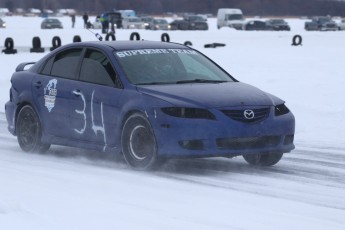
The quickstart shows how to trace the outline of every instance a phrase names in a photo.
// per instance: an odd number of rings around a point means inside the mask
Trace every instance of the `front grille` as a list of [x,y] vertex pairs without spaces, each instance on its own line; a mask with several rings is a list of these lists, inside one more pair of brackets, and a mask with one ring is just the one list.
[[[259,109],[255,109],[235,110],[222,110],[223,113],[227,116],[234,120],[246,123],[252,123],[256,122],[261,121],[267,118],[269,114],[270,110],[270,108],[260,108]],[[251,116],[251,111],[253,112],[253,116]],[[247,116],[244,115],[247,114]]]
[[248,149],[259,148],[272,147],[276,146],[280,143],[281,137],[282,136],[265,136],[261,137],[255,137],[235,138],[220,138],[216,140],[217,147],[221,149]]
[[287,135],[286,137],[285,135],[284,144],[285,145],[292,144],[294,140],[294,135]]
[[179,141],[180,146],[186,149],[193,150],[202,150],[204,149],[204,145],[202,140],[189,140],[187,141]]

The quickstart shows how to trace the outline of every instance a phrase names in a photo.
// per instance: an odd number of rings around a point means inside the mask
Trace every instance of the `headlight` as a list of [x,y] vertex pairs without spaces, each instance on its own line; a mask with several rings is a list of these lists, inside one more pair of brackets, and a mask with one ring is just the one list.
[[276,106],[275,107],[275,116],[280,116],[286,114],[290,112],[289,109],[284,105],[286,104],[281,104]]
[[169,107],[165,108],[161,108],[162,112],[168,115],[175,117],[183,118],[196,119],[205,119],[214,120],[216,119],[214,115],[209,111],[205,109],[195,108],[184,108],[172,107]]

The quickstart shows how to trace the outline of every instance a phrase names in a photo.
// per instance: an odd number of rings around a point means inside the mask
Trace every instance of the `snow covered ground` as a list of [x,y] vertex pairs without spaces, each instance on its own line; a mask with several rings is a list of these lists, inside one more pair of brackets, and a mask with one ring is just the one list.
[[[77,19],[76,28],[72,29],[70,17],[62,18],[65,30],[40,30],[41,18],[6,17],[7,29],[0,29],[0,44],[4,44],[5,37],[12,37],[19,53],[14,55],[0,54],[0,210],[0,229],[12,230],[33,229],[37,230],[112,229],[230,229],[238,230],[267,229],[321,229],[344,229],[345,203],[345,72],[343,64],[345,57],[345,31],[329,32],[307,32],[303,30],[304,20],[287,19],[293,30],[289,32],[267,32],[237,31],[226,28],[217,31],[215,19],[209,19],[210,31],[174,31],[169,33],[171,41],[181,43],[191,41],[194,47],[213,59],[239,80],[254,85],[283,99],[296,117],[295,150],[284,157],[276,166],[269,168],[252,168],[240,158],[230,159],[216,158],[210,159],[176,160],[169,162],[160,170],[153,172],[139,172],[129,169],[111,155],[95,152],[55,146],[45,155],[24,153],[20,150],[15,138],[8,133],[4,112],[4,104],[8,100],[11,74],[19,63],[27,61],[36,61],[44,55],[27,52],[32,44],[32,38],[39,35],[43,47],[51,47],[52,36],[60,36],[64,45],[72,41],[74,36],[79,35],[83,41],[95,39],[94,35],[83,28],[81,17]],[[163,31],[138,31],[144,40],[159,40]],[[116,30],[117,40],[128,40],[133,30]],[[303,37],[303,46],[291,46],[292,38],[296,33]],[[205,49],[204,44],[214,42],[226,43],[225,48]]]

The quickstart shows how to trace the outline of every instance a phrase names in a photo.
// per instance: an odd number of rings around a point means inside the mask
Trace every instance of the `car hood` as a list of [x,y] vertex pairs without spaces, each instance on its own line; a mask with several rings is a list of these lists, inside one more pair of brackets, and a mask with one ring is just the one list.
[[268,105],[274,105],[282,103],[284,102],[276,97],[262,91],[257,88],[244,83],[236,82],[230,82],[228,83],[208,84],[202,83],[165,85],[139,86],[137,88],[139,92],[161,99],[173,104],[175,106],[184,106],[188,107],[195,106],[211,108],[220,108],[237,106]]

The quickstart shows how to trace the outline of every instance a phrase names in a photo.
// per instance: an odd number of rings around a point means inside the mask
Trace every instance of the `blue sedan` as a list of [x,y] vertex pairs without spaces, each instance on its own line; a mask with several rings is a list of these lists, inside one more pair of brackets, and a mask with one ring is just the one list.
[[36,63],[23,63],[18,66],[11,79],[10,98],[5,107],[9,131],[17,137],[20,148],[26,152],[46,152],[52,144],[99,150],[123,155],[129,166],[138,169],[149,169],[171,158],[214,157],[228,157],[243,156],[246,161],[253,165],[271,166],[277,163],[284,154],[294,149],[295,118],[281,99],[247,84],[239,82],[215,63],[197,50],[175,43],[145,41],[108,41],[106,42],[82,42],[65,45],[51,52]]

